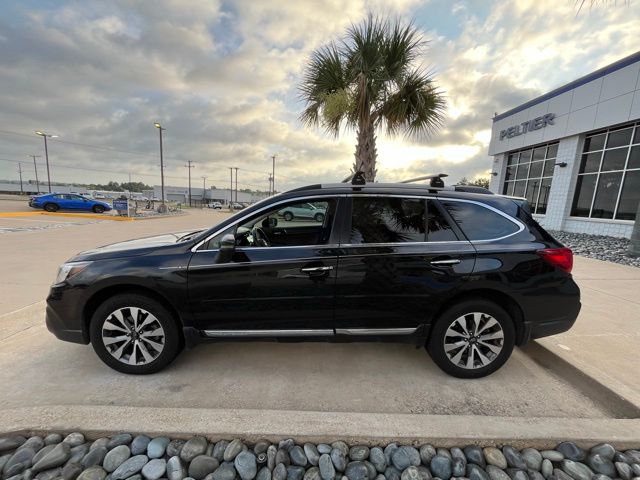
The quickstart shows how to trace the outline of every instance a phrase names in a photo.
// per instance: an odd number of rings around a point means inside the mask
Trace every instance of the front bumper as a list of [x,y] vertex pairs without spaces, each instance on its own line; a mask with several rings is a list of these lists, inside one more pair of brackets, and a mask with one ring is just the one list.
[[52,333],[59,339],[64,341],[82,344],[89,344],[82,329],[78,330],[68,328],[68,327],[62,317],[49,305],[47,305],[46,310],[45,322],[48,330]]
[[89,344],[89,336],[82,319],[82,310],[84,303],[80,289],[70,287],[64,283],[59,285],[53,285],[47,298],[47,302],[45,320],[48,330],[61,340],[76,343]]

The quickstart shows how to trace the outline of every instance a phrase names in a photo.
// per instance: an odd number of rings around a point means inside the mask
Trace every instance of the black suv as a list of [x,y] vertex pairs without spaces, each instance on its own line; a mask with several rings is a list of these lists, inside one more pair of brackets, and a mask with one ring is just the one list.
[[[491,374],[506,362],[515,346],[536,338],[566,331],[572,326],[580,310],[579,289],[571,277],[572,255],[530,216],[526,203],[496,195],[461,192],[456,189],[404,184],[351,184],[305,186],[267,199],[233,215],[212,229],[129,241],[81,253],[61,267],[47,300],[46,326],[61,340],[92,345],[100,359],[119,372],[138,374],[155,373],[170,363],[182,349],[206,340],[243,340],[250,339],[408,342],[425,347],[441,369],[457,377],[474,378]],[[285,208],[310,205],[325,213],[320,218],[284,219]]]

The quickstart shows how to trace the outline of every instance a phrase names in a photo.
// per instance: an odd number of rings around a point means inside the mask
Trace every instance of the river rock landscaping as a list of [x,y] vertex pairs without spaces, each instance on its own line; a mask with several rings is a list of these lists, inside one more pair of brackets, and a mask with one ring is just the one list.
[[640,267],[640,257],[634,258],[627,255],[630,244],[630,240],[625,238],[619,238],[607,236],[582,234],[557,231],[549,231],[553,236],[567,247],[572,249],[573,253],[577,255],[621,264],[631,266]]
[[473,444],[458,448],[438,448],[428,444],[416,446],[391,443],[385,446],[348,445],[340,440],[330,444],[306,443],[298,446],[292,438],[275,443],[260,441],[250,446],[238,439],[212,442],[201,436],[194,436],[186,440],[124,433],[94,440],[87,439],[82,433],[77,432],[64,436],[56,433],[40,436],[11,435],[0,437],[0,475],[3,480],[280,480],[441,480],[459,479],[480,480],[640,480],[640,450],[617,451],[611,444],[602,443],[585,450],[572,442],[561,442],[554,450],[518,449],[508,445],[482,448]]

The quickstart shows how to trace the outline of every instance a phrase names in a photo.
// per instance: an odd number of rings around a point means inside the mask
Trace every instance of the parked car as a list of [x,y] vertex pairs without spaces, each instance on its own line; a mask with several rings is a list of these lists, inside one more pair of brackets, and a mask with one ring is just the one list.
[[[61,340],[91,345],[106,364],[122,373],[141,374],[156,372],[169,364],[184,347],[190,348],[201,342],[244,339],[359,341],[376,340],[424,345],[438,367],[452,375],[464,378],[484,377],[505,364],[515,345],[523,345],[532,339],[564,332],[572,326],[580,310],[580,292],[571,275],[573,253],[553,238],[514,200],[497,195],[470,193],[421,185],[373,183],[355,186],[344,184],[307,186],[261,201],[206,230],[126,241],[81,253],[61,266],[47,299],[46,325]],[[322,209],[326,217],[323,223],[278,224],[279,212],[305,208],[310,204]]]
[[97,213],[101,213],[109,211],[113,208],[107,203],[85,197],[78,194],[51,193],[49,194],[40,195],[30,197],[29,206],[34,208],[43,209],[49,212],[55,212],[59,210],[90,211]]
[[246,207],[240,203],[231,203],[232,209],[237,210],[243,209]]
[[217,209],[222,209],[222,204],[219,202],[210,202],[212,203],[208,203],[207,206],[208,208]]
[[284,208],[277,213],[287,221],[291,221],[294,219],[312,219],[318,222],[323,222],[325,217],[325,208],[315,206],[310,203],[304,203],[297,205],[291,205]]

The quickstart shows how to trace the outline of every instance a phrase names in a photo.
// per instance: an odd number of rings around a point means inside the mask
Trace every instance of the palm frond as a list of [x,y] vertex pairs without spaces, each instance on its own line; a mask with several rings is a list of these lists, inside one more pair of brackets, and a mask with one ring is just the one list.
[[396,135],[401,130],[405,131],[408,136],[418,137],[431,134],[443,124],[446,102],[444,95],[438,90],[433,81],[431,74],[421,69],[416,69],[397,80],[397,90],[389,96],[376,113],[379,126],[385,126],[389,135]]

